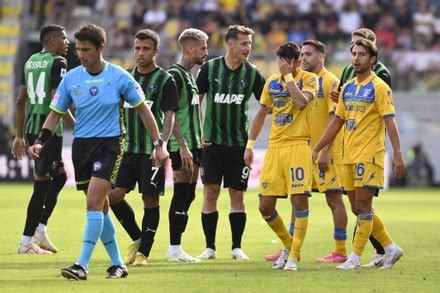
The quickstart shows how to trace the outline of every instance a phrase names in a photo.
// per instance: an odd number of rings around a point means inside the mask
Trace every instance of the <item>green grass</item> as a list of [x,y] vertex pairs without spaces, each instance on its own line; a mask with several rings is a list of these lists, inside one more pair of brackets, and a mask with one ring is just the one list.
[[[396,189],[384,192],[375,201],[375,205],[383,218],[392,237],[405,251],[405,255],[392,270],[364,269],[346,272],[334,269],[334,265],[316,265],[314,259],[325,255],[333,249],[333,231],[331,215],[322,195],[316,193],[310,200],[310,217],[308,233],[303,247],[302,258],[297,272],[273,271],[270,263],[263,260],[263,256],[280,248],[280,243],[261,218],[257,209],[258,199],[255,191],[249,191],[246,196],[248,218],[242,248],[252,260],[245,262],[230,260],[231,239],[228,218],[228,194],[222,193],[219,203],[219,224],[217,234],[218,259],[197,264],[173,264],[165,261],[165,253],[168,246],[168,210],[171,193],[168,189],[161,203],[161,221],[147,268],[129,268],[130,276],[123,280],[104,280],[106,268],[110,265],[103,246],[99,243],[93,255],[87,282],[68,282],[60,276],[59,269],[74,262],[79,255],[85,219],[85,200],[83,194],[73,189],[65,188],[60,195],[58,204],[49,223],[49,232],[52,240],[60,250],[58,254],[47,256],[17,255],[16,250],[21,237],[28,200],[31,193],[32,185],[11,185],[1,184],[0,189],[0,213],[1,217],[0,250],[0,291],[54,292],[83,290],[100,292],[127,291],[169,291],[214,292],[269,291],[273,292],[296,291],[353,291],[382,292],[399,291],[440,292],[440,193],[438,189]],[[202,194],[200,189],[190,212],[190,222],[183,239],[183,247],[190,255],[197,256],[204,248],[204,239],[200,218]],[[130,193],[127,198],[136,210],[138,221],[143,216],[140,196],[136,193]],[[118,223],[117,226],[119,243],[123,254],[131,241]],[[278,209],[288,224],[290,202],[280,199]],[[374,255],[370,244],[361,259],[364,263]],[[350,213],[348,230],[350,238],[355,218]]]

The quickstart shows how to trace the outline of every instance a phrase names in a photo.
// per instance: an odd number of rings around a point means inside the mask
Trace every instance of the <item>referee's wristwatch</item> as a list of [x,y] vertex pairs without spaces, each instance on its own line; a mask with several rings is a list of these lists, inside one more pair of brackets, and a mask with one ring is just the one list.
[[160,138],[155,141],[153,141],[153,145],[156,147],[157,146],[163,146],[164,143],[162,139]]

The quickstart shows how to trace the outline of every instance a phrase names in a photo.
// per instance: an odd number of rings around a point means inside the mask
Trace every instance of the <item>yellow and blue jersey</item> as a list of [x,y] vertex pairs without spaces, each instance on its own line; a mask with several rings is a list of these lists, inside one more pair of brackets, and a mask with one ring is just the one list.
[[395,110],[393,102],[393,93],[389,86],[373,72],[360,84],[356,78],[349,81],[343,86],[336,111],[336,115],[341,119],[345,121],[344,130],[343,153],[343,164],[368,163],[373,163],[383,168],[384,164],[385,138],[385,127],[384,118],[395,116]]
[[116,65],[106,62],[103,70],[99,73],[95,75],[90,74],[82,65],[75,68],[67,73],[58,87],[51,103],[50,108],[57,113],[64,114],[73,102],[75,105],[75,112],[76,122],[74,132],[74,136],[78,138],[87,138],[116,137],[123,134],[123,126],[122,111],[123,99],[135,108],[145,101],[145,95],[140,85],[136,81],[127,71]]
[[[330,98],[330,91],[338,89],[339,79],[332,73],[325,68],[324,68],[318,73],[319,83],[319,88],[317,96],[312,103],[312,117],[313,121],[311,125],[311,147],[313,148],[317,143],[324,132],[331,119],[330,114],[335,113],[335,105]],[[342,159],[342,131],[340,131],[334,140],[330,152],[331,158],[334,163],[340,164]]]
[[[310,136],[311,108],[310,104],[302,110],[298,109],[292,101],[292,98],[286,84],[282,78],[281,73],[271,75],[265,85],[261,96],[260,103],[264,106],[272,108],[272,125],[269,140],[269,147],[277,147],[297,144],[301,141],[309,144]],[[298,68],[298,70],[294,77],[299,89],[303,92],[308,92],[315,98],[318,91],[318,78],[316,74],[304,71]]]

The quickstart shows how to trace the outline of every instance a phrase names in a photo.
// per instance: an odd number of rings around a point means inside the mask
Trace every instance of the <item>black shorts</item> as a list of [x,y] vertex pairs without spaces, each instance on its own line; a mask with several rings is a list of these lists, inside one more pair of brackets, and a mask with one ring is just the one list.
[[[173,171],[178,171],[182,169],[182,163],[180,153],[179,151],[175,152],[170,152],[170,156],[172,168]],[[201,165],[201,163],[203,151],[202,149],[193,149],[195,150],[190,150],[192,154],[193,158],[193,164],[199,166]]]
[[138,189],[139,193],[158,196],[164,194],[165,180],[165,167],[158,167],[154,166],[152,161],[149,157],[151,155],[130,153],[124,153],[124,155],[118,173],[115,187],[127,188],[129,192],[135,188],[136,183],[138,183]]
[[[54,135],[49,138],[42,149],[39,158],[35,160],[35,165],[34,170],[35,174],[40,176],[53,177],[59,173],[59,169],[64,166],[61,155],[62,153],[63,137],[58,137]],[[38,136],[33,134],[27,134],[27,141],[30,146],[34,144]]]
[[107,138],[75,138],[72,147],[72,159],[75,171],[75,175],[76,185],[78,190],[87,190],[91,177],[96,177],[108,180],[113,185],[115,181],[119,166],[122,159],[123,141],[122,137],[111,137]]
[[204,184],[208,183],[212,184],[221,185],[222,177],[224,181],[224,187],[226,188],[230,187],[236,190],[243,191],[247,189],[249,174],[249,168],[245,165],[243,157],[244,156],[245,146],[241,147],[234,146],[232,147],[213,144],[203,149],[203,155],[201,163],[201,177]]

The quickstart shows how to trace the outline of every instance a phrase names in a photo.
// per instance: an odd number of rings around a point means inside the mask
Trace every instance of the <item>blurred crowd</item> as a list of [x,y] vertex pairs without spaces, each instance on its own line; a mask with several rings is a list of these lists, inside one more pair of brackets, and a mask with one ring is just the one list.
[[[210,53],[221,52],[225,45],[223,38],[225,29],[231,24],[241,24],[251,27],[255,31],[253,48],[257,55],[263,55],[286,41],[300,42],[309,38],[315,38],[325,43],[331,59],[333,52],[346,51],[351,31],[361,27],[369,27],[376,33],[381,55],[387,65],[393,68],[391,53],[398,51],[411,52],[440,52],[440,0],[270,0],[109,0],[32,0],[32,14],[42,15],[36,24],[39,28],[45,21],[53,20],[64,23],[66,27],[77,25],[75,19],[96,21],[108,29],[109,48],[122,50],[130,48],[133,35],[138,29],[148,27],[158,32],[161,38],[161,52],[176,52],[176,40],[179,33],[185,28],[196,27],[205,31],[210,37],[209,43]],[[417,81],[421,73],[432,68],[418,68],[412,75],[406,76],[401,72],[406,81],[397,86],[405,87]],[[429,61],[427,66],[437,63]],[[428,58],[436,60],[436,55]],[[412,62],[406,66],[413,68]],[[434,81],[434,88],[439,83]],[[427,77],[433,76],[431,71]]]

